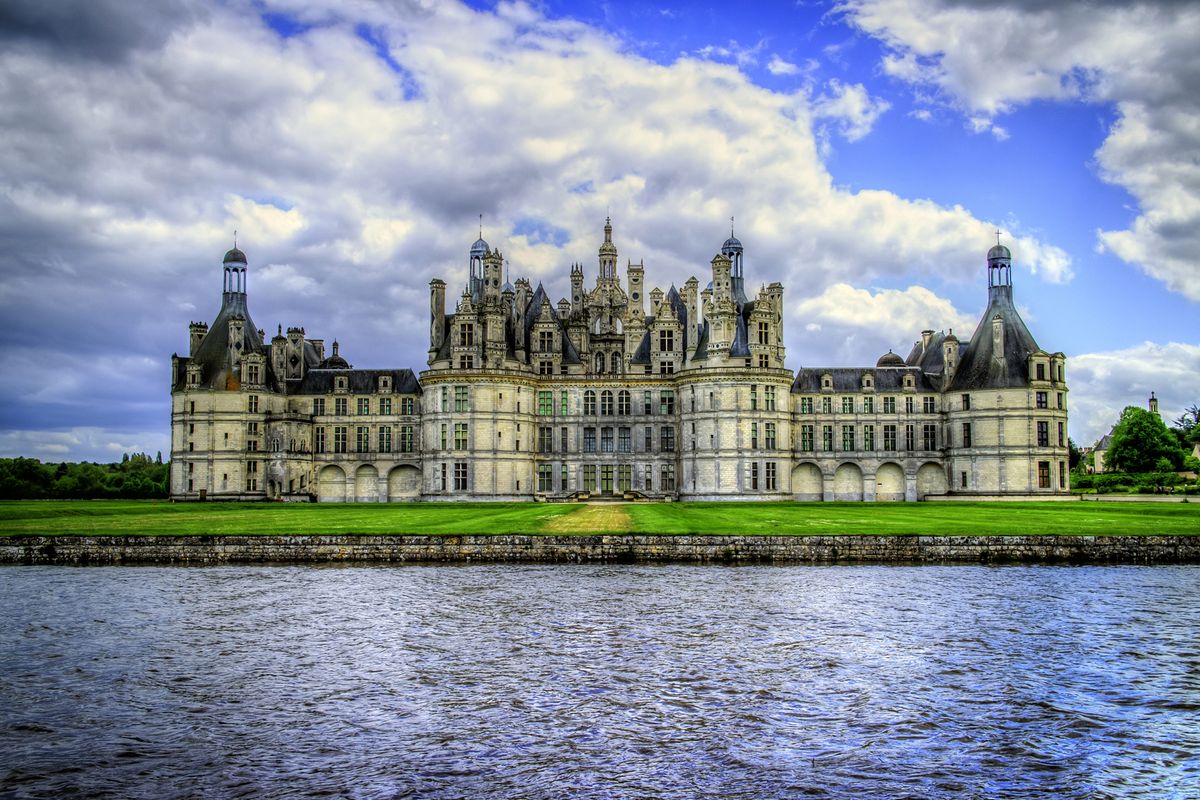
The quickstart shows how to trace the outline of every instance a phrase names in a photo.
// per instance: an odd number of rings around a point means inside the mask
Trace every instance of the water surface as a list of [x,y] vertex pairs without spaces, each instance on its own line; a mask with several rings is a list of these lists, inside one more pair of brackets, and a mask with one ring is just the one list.
[[1200,567],[765,567],[488,565],[438,567],[1,568],[0,576],[0,795],[17,797],[846,798],[1200,798]]

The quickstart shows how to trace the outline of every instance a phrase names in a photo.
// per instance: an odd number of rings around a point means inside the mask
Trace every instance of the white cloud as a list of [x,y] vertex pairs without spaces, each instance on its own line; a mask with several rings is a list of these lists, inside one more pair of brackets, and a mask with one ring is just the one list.
[[1036,99],[1114,103],[1118,118],[1095,157],[1103,178],[1126,189],[1136,198],[1140,213],[1127,229],[1098,231],[1100,245],[1192,300],[1200,301],[1200,274],[1194,254],[1200,250],[1200,162],[1190,156],[1200,150],[1200,5],[1162,0],[1124,4],[1017,2],[991,5],[945,0],[843,0],[840,7],[852,24],[883,41],[890,49],[881,64],[884,73],[922,88],[934,88],[945,101],[962,109],[972,130],[1006,140],[1008,132],[994,123],[995,117]]
[[1069,415],[1072,435],[1078,445],[1092,445],[1114,425],[1125,407],[1132,405],[1145,407],[1152,391],[1158,399],[1160,412],[1168,424],[1180,416],[1185,408],[1200,402],[1200,345],[1171,342],[1163,344],[1148,341],[1132,347],[1114,351],[1080,354],[1068,357]]
[[801,70],[796,64],[786,61],[777,55],[773,55],[767,66],[767,70],[772,74],[778,76],[790,76],[799,74]]
[[855,141],[868,134],[879,117],[891,107],[887,101],[877,98],[871,98],[862,84],[844,84],[834,78],[829,83],[827,93],[813,99],[813,114],[815,118],[834,120],[839,133],[849,141]]
[[102,463],[120,461],[123,454],[146,453],[152,457],[161,452],[165,461],[169,458],[170,437],[166,427],[162,430],[133,432],[108,430],[97,427],[75,427],[64,430],[45,430],[33,429],[0,430],[0,458],[29,457],[46,462],[73,461],[92,461]]

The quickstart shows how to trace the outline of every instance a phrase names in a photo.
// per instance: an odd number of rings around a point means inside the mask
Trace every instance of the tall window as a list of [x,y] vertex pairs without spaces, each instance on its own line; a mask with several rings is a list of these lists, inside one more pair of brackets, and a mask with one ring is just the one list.
[[554,412],[554,400],[552,391],[539,391],[537,396],[538,400],[538,416],[552,416]]
[[1065,447],[1065,437],[1064,422],[1057,422],[1057,438],[1059,447]]
[[554,374],[554,365],[553,361],[545,360],[540,360],[538,364],[538,375],[550,375]]
[[446,422],[440,425],[440,449],[444,451],[448,449],[448,430]]
[[1040,447],[1044,447],[1049,446],[1049,437],[1048,422],[1044,421],[1037,421],[1037,445]]
[[552,466],[549,464],[538,464],[538,492],[548,492],[553,491],[553,477]]
[[673,452],[675,449],[675,429],[671,426],[662,426],[660,429],[660,448],[662,452]]
[[765,396],[765,410],[772,411],[776,410],[776,387],[772,386],[766,386],[764,390]]
[[833,428],[829,425],[822,426],[823,444],[823,450],[827,452],[833,451]]
[[874,397],[869,395],[863,398],[863,413],[870,414],[874,413]]
[[653,448],[653,428],[647,425],[644,429],[644,452],[651,452]]
[[617,413],[624,416],[631,414],[631,396],[629,390],[619,390],[617,397]]
[[340,397],[335,399],[334,404],[334,414],[340,416],[345,416],[348,412],[348,398]]
[[659,413],[664,415],[669,414],[674,414],[675,406],[675,394],[673,390],[668,389],[660,390],[660,406]]
[[596,466],[590,464],[583,467],[583,490],[589,492],[594,492],[596,489]]
[[842,397],[842,413],[853,413],[854,409],[853,397]]
[[378,438],[378,450],[382,453],[390,453],[392,449],[392,434],[390,426],[385,425],[379,427]]
[[800,449],[806,451],[812,451],[814,448],[814,426],[810,424],[801,425],[801,436]]
[[653,466],[648,464],[644,466],[643,472],[644,482],[644,487],[645,491],[652,491],[653,487]]
[[914,407],[914,401],[913,397],[909,396],[905,398],[905,413],[909,414],[913,413]]
[[592,453],[596,451],[596,430],[593,426],[584,428],[583,445],[583,452],[588,453]]
[[751,462],[750,467],[750,474],[751,490],[758,490],[759,486],[759,466],[758,462]]
[[568,393],[565,389],[560,392],[560,411],[561,415],[566,416],[568,413],[569,404],[568,403]]
[[842,450],[848,452],[854,450],[854,445],[855,433],[853,425],[842,425]]
[[937,449],[936,438],[936,425],[932,424],[924,424],[922,428],[922,442],[924,450],[929,451]]
[[618,466],[618,490],[624,492],[632,490],[632,466],[627,464]]
[[583,400],[583,413],[586,415],[596,415],[596,391],[589,389],[584,391]]
[[442,386],[441,391],[441,410],[443,413],[449,411],[449,387]]
[[400,429],[400,452],[405,453],[410,453],[414,452],[414,429],[412,425],[403,425]]
[[898,449],[897,444],[897,426],[893,424],[887,424],[883,426],[883,449],[886,451],[895,451]]
[[463,323],[460,327],[460,342],[462,346],[473,346],[474,342],[474,326],[470,323]]
[[317,427],[315,430],[315,439],[314,448],[317,453],[326,453],[326,429],[323,427]]
[[766,462],[765,467],[765,489],[769,491],[777,490],[777,464],[774,462]]
[[822,401],[821,405],[822,409],[822,413],[827,414],[832,413],[832,398],[827,396],[822,397]]
[[256,395],[249,395],[247,399],[248,405],[248,413],[257,413],[259,410],[259,397]]
[[560,427],[560,452],[567,453],[569,449],[569,429],[566,427]]
[[614,444],[613,427],[603,427],[601,430],[601,452],[610,453],[614,451]]
[[1036,379],[1040,381],[1041,380],[1045,380],[1045,365],[1042,363],[1038,363],[1036,366]]
[[934,397],[923,397],[923,413],[934,413],[936,410]]
[[674,350],[674,331],[669,329],[664,329],[659,331],[659,350],[665,352],[669,352]]
[[757,385],[750,385],[750,410],[757,410],[758,406],[758,400]]
[[910,451],[915,449],[915,430],[913,424],[907,424],[904,429],[905,441],[905,449]]
[[662,491],[675,491],[675,468],[674,464],[662,464],[660,474],[660,486]]
[[875,450],[875,426],[871,424],[863,425],[863,449],[868,451]]
[[538,431],[538,452],[543,453],[548,453],[552,452],[553,438],[553,430],[551,426],[539,426]]
[[618,429],[618,452],[624,453],[628,453],[632,451],[631,444],[631,429],[628,427],[622,427]]
[[1064,394],[1065,393],[1061,392],[1056,393],[1057,405],[1057,409],[1064,409]]
[[758,449],[758,422],[751,422],[751,449]]
[[769,322],[761,321],[757,323],[758,339],[758,344],[762,345],[766,345],[770,344],[769,335]]
[[654,413],[653,408],[652,390],[645,390],[643,397],[643,414],[650,415]]
[[776,424],[771,422],[765,423],[765,448],[771,450],[776,448]]
[[468,447],[468,423],[454,423],[454,450],[466,450]]
[[970,395],[965,393],[961,395],[961,405],[963,411],[969,411],[971,407],[971,399]]
[[544,353],[549,353],[554,351],[554,335],[553,331],[543,330],[539,332],[539,342],[538,351]]
[[612,493],[613,489],[614,468],[612,464],[601,465],[601,476],[600,491],[603,493]]
[[343,454],[347,452],[347,438],[348,430],[346,426],[336,426],[334,429],[334,453]]
[[379,399],[379,415],[392,415],[392,398],[388,397]]
[[972,423],[962,423],[962,447],[967,448],[972,447]]
[[357,398],[356,407],[356,413],[359,415],[370,415],[370,398],[366,397],[361,397]]
[[1038,461],[1038,484],[1039,488],[1050,488],[1050,462],[1046,461]]
[[600,395],[600,411],[601,415],[611,416],[614,411],[614,403],[613,392],[610,390],[603,390]]
[[1067,470],[1065,462],[1060,461],[1058,464],[1059,489],[1065,489],[1066,487]]
[[325,398],[315,398],[312,403],[312,412],[314,416],[324,416],[326,407]]
[[1043,391],[1039,391],[1035,393],[1035,404],[1037,409],[1044,409],[1048,408],[1048,393]]
[[466,491],[468,488],[468,481],[467,462],[454,462],[454,487],[455,491]]
[[890,414],[896,413],[896,397],[883,397],[883,413]]
[[469,411],[469,387],[465,386],[454,386],[455,412]]
[[800,413],[805,414],[813,414],[813,399],[810,397],[801,397]]
[[614,351],[611,355],[611,372],[618,375],[622,370],[622,366],[620,354]]
[[370,429],[366,426],[356,426],[356,452],[361,453],[365,453],[369,451],[369,437]]

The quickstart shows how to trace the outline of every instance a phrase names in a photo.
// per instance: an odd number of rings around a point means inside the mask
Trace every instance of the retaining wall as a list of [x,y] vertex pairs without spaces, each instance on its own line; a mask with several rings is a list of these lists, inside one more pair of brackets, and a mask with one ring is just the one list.
[[1163,564],[1200,563],[1200,536],[897,536],[612,535],[576,536],[477,535],[109,536],[17,536],[0,538],[0,564],[49,564],[84,565],[157,564],[200,565],[263,563],[648,563],[657,562],[818,564],[845,563],[905,564],[992,563]]

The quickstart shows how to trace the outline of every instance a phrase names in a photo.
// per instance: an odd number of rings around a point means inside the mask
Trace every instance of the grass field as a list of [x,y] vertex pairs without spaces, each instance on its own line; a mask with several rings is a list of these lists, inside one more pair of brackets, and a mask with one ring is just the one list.
[[890,504],[831,503],[536,504],[532,503],[414,504],[175,504],[153,501],[0,501],[0,535],[374,534],[395,533],[461,534],[719,533],[793,535],[876,534],[977,535],[1049,534],[1102,535],[1200,535],[1200,503],[902,503]]

